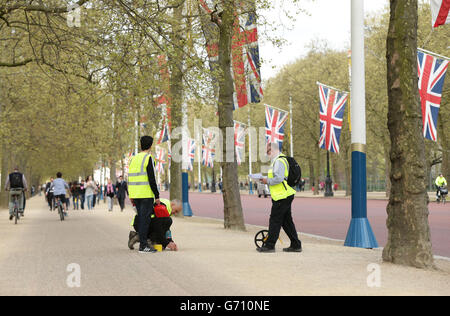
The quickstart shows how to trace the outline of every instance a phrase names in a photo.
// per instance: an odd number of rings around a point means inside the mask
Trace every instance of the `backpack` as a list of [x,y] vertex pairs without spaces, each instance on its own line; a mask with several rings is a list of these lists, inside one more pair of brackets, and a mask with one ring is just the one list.
[[289,174],[287,179],[286,179],[289,186],[293,188],[297,186],[300,183],[302,175],[301,168],[297,162],[293,157],[284,156],[283,158],[288,162],[289,168]]
[[16,172],[11,174],[10,173],[9,179],[10,183],[10,187],[13,188],[22,188],[24,187],[23,182],[23,175],[20,173]]

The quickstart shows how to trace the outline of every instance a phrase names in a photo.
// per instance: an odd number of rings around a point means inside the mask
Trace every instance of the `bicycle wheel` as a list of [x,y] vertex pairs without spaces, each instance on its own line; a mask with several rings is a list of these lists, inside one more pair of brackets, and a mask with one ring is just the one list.
[[15,224],[16,226],[19,218],[19,211],[17,207],[14,208],[14,210]]
[[63,210],[62,205],[59,204],[58,206],[58,210],[60,217],[61,221],[64,221],[64,214]]

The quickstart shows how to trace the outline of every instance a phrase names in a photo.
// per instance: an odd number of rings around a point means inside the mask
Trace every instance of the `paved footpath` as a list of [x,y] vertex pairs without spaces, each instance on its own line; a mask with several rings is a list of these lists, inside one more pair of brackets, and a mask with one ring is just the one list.
[[[286,254],[279,249],[286,245],[286,236],[281,236],[285,244],[279,246],[276,254],[260,254],[255,251],[253,237],[259,227],[249,226],[247,232],[224,231],[222,221],[199,218],[176,218],[173,229],[175,240],[180,248],[180,252],[167,252],[143,255],[127,249],[127,241],[132,210],[128,209],[123,213],[118,212],[108,213],[103,201],[95,211],[70,211],[70,217],[64,222],[60,222],[56,213],[49,212],[42,197],[37,197],[28,201],[26,216],[17,226],[9,221],[7,211],[0,211],[0,295],[229,295],[380,295],[384,294],[429,295],[450,295],[450,262],[437,260],[437,271],[425,271],[382,263],[380,250],[370,250],[347,248],[338,243],[301,235],[305,251],[301,254]],[[380,270],[379,287],[372,288],[367,285],[368,267],[374,263]],[[77,270],[67,270],[72,263],[80,267],[80,287],[68,287],[77,279],[72,277]]]

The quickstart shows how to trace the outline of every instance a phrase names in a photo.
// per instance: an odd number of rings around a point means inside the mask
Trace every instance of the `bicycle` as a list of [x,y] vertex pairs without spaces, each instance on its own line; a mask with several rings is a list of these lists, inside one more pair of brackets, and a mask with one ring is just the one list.
[[20,219],[19,202],[20,199],[22,195],[23,190],[11,190],[10,193],[10,197],[12,197],[14,205],[13,211],[13,215],[15,219],[15,224],[16,226],[19,219]]
[[59,197],[55,197],[55,208],[59,209],[58,210],[58,213],[61,221],[64,221],[65,219],[64,209],[61,201]]

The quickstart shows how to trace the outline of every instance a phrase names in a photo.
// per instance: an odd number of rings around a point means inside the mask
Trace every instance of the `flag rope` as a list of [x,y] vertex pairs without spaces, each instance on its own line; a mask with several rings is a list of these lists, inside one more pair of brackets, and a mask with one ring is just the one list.
[[320,83],[321,82],[316,82],[317,85],[323,86],[337,91],[338,92],[342,92],[347,94],[351,94],[349,92],[344,90],[340,89],[327,85]]
[[421,48],[418,48],[418,50],[430,55],[440,58],[442,58],[448,61],[450,61],[450,58],[445,56],[434,53]]

